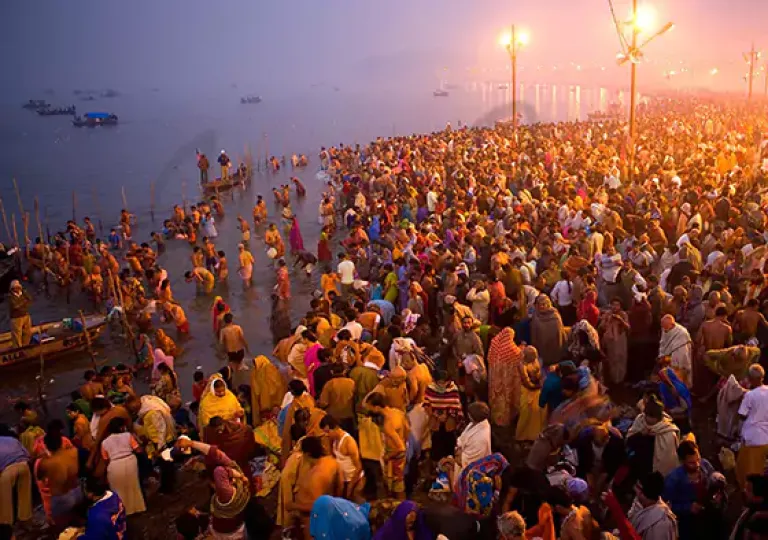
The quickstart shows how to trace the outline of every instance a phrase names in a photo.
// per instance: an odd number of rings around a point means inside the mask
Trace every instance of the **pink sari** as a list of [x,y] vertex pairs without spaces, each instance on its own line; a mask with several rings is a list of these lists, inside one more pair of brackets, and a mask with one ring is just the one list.
[[302,236],[297,218],[294,216],[292,220],[292,225],[289,236],[291,251],[294,253],[301,251],[304,251],[303,237]]
[[174,368],[174,357],[166,355],[159,347],[154,350],[154,359],[151,377],[152,382],[159,380],[160,374],[157,368],[161,363],[165,363],[172,371]]
[[319,350],[323,348],[321,344],[317,343],[307,349],[305,353],[304,362],[307,372],[307,377],[309,384],[309,391],[311,395],[317,398],[315,394],[314,372],[321,364],[318,357]]

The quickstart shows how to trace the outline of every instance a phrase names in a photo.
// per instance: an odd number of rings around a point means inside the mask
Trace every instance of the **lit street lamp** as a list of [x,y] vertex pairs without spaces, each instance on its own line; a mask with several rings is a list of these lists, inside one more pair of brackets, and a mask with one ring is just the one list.
[[525,32],[517,32],[515,26],[516,25],[512,25],[509,33],[506,33],[501,36],[499,43],[506,48],[509,54],[511,62],[512,113],[512,126],[515,130],[517,126],[516,97],[517,92],[516,83],[517,57],[518,49],[528,44],[530,40],[530,36]]
[[622,65],[629,61],[631,65],[631,74],[629,132],[630,143],[629,162],[629,179],[633,179],[634,173],[636,105],[636,68],[643,55],[642,50],[653,40],[673,28],[673,23],[669,22],[638,45],[638,37],[642,32],[647,33],[655,26],[656,14],[652,7],[648,5],[643,5],[638,8],[637,0],[632,0],[632,10],[631,17],[628,23],[631,27],[631,40],[628,45],[625,38],[621,32],[619,37],[622,44],[622,51],[617,57],[618,64]]

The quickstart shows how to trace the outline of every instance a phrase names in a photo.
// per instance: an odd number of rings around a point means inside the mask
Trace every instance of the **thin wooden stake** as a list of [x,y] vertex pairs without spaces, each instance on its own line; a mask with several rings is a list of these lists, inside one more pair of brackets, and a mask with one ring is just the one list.
[[122,186],[121,189],[122,198],[123,204],[123,208],[127,211],[128,211],[128,207],[126,195],[124,186]]
[[17,182],[15,178],[13,178],[13,183],[20,211],[20,215],[24,225],[25,252],[27,259],[29,258],[29,249],[28,226],[28,215],[29,214],[25,213]]
[[77,206],[77,200],[76,193],[73,189],[72,194],[72,221],[76,223],[77,223],[77,214],[76,210]]
[[183,205],[183,209],[186,216],[187,211],[187,207],[186,188],[186,182],[184,179],[181,184],[182,195]]
[[18,238],[15,214],[12,214],[11,219],[12,217],[13,233],[14,242],[17,248],[18,246],[19,248],[19,243]]
[[95,186],[92,190],[92,200],[97,211],[98,219],[99,234],[102,238],[104,233],[103,229],[103,225],[101,215],[100,207],[97,196]]
[[86,342],[87,350],[90,356],[92,367],[95,371],[97,368],[97,364],[95,352],[93,351],[91,337],[90,337],[87,324],[86,319],[82,310],[79,310],[80,319],[82,323],[84,330]]
[[151,219],[154,224],[155,220],[155,182],[153,179],[150,184],[150,205]]
[[[44,287],[46,294],[49,294],[49,289],[47,271],[47,266],[45,249],[44,247],[42,255],[42,265],[43,273]],[[34,207],[36,222],[37,222],[39,237],[42,244],[43,238],[42,227],[39,216],[39,204],[38,199],[39,198],[35,197],[34,202]],[[67,295],[68,302],[69,304],[69,295]]]
[[8,227],[8,219],[5,214],[5,207],[2,197],[0,197],[0,210],[3,214],[3,224],[5,227],[5,234],[8,238],[8,243],[13,242],[13,238],[11,235],[11,231]]
[[133,333],[127,318],[127,314],[125,310],[122,293],[118,276],[113,275],[110,269],[109,276],[116,295],[116,299],[121,307],[121,311],[122,315],[121,319],[124,327],[129,345],[129,349],[135,357],[138,365],[140,362],[140,358],[137,350]]
[[25,252],[27,259],[29,258],[30,246],[29,248],[30,241],[28,227],[29,229],[29,214],[28,212],[23,215],[24,237],[25,248]]

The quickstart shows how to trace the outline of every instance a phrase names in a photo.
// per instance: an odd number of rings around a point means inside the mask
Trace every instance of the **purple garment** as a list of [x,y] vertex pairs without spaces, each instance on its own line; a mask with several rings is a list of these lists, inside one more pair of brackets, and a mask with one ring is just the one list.
[[406,500],[399,504],[392,516],[377,532],[372,540],[408,540],[408,536],[406,528],[406,520],[408,515],[412,512],[416,512],[417,516],[414,531],[414,540],[434,540],[435,536],[427,526],[425,522],[424,515],[418,504],[410,500]]
[[416,217],[417,223],[420,223],[426,220],[429,214],[428,210],[426,206],[422,206],[418,208]]
[[294,217],[292,222],[292,226],[290,232],[289,239],[292,253],[296,253],[304,250],[304,246],[303,239],[299,226],[298,220]]
[[307,370],[307,377],[309,384],[309,388],[310,394],[316,398],[320,397],[315,394],[315,384],[314,375],[315,371],[321,364],[318,357],[319,351],[323,348],[321,344],[317,343],[306,349],[304,360],[304,363]]

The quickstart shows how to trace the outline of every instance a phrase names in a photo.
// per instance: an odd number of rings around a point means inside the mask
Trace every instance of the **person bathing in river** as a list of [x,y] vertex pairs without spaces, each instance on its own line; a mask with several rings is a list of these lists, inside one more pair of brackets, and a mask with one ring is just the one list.
[[292,177],[291,180],[294,183],[296,191],[298,197],[304,197],[306,194],[306,189],[302,182],[296,177]]
[[239,267],[238,272],[243,281],[244,288],[251,287],[252,281],[254,258],[252,254],[248,251],[243,243],[239,243],[238,246],[239,253],[238,257],[239,263]]

